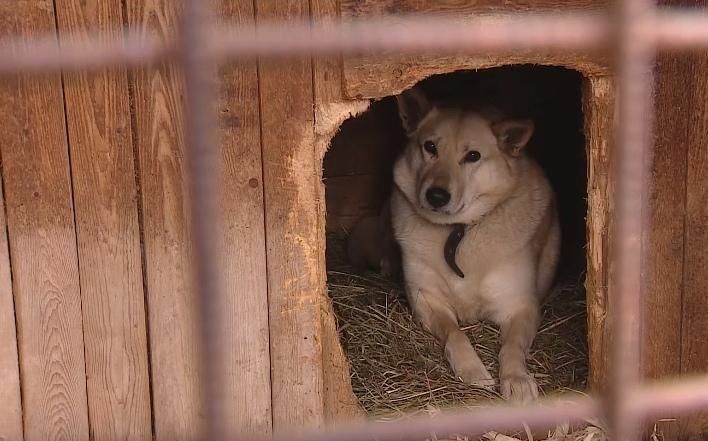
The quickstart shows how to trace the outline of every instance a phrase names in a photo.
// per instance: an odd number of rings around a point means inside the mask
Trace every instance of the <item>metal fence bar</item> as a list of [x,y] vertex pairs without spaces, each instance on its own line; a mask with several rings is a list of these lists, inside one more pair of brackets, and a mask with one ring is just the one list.
[[215,138],[216,132],[214,99],[216,95],[213,87],[215,71],[213,61],[203,49],[209,42],[210,0],[185,0],[180,39],[180,59],[184,73],[186,102],[185,111],[185,128],[187,144],[187,164],[189,172],[189,185],[190,216],[194,249],[195,284],[199,298],[199,328],[201,340],[201,364],[202,400],[205,413],[203,432],[205,441],[222,441],[227,439],[226,424],[230,417],[225,410],[224,389],[222,385],[226,377],[223,372],[224,363],[222,354],[226,353],[220,342],[225,341],[219,337],[227,330],[222,321],[223,299],[221,295],[216,236],[220,230],[217,203],[219,171],[219,152]]
[[[608,45],[611,28],[606,17],[599,14],[526,14],[519,13],[461,20],[446,18],[399,17],[395,20],[385,19],[345,22],[326,26],[316,23],[269,22],[259,23],[258,31],[250,27],[216,27],[202,51],[210,51],[212,57],[223,60],[252,56],[292,56],[333,54],[353,54],[362,52],[399,51],[415,52],[426,51],[506,51],[523,49],[574,50],[600,49]],[[53,35],[30,42],[7,40],[0,42],[0,74],[65,70],[85,70],[120,64],[131,66],[144,65],[175,57],[178,51],[174,43],[167,44],[132,34],[112,44],[91,42],[91,39],[74,39],[70,36],[62,37],[61,48]],[[708,46],[708,15],[705,11],[697,12],[671,9],[660,12],[654,20],[643,19],[639,26],[642,39],[655,40],[659,48],[676,49],[686,46],[694,49]]]
[[308,432],[296,435],[289,433],[276,434],[272,439],[276,441],[418,441],[431,438],[432,433],[438,438],[454,437],[455,435],[470,436],[479,436],[491,430],[501,431],[506,430],[524,430],[524,425],[536,429],[550,429],[563,422],[580,422],[602,413],[599,403],[591,399],[584,399],[571,402],[554,402],[543,405],[538,404],[525,407],[497,407],[483,408],[456,414],[448,414],[426,417],[419,417],[398,422],[385,422],[365,423],[348,426],[338,426],[335,430],[327,431]]
[[[216,203],[219,163],[212,103],[215,96],[211,77],[215,63],[231,58],[264,56],[281,57],[320,54],[351,54],[363,52],[423,52],[541,50],[596,50],[618,45],[619,121],[617,135],[616,246],[614,252],[615,275],[612,296],[614,303],[612,323],[616,333],[613,356],[613,383],[606,403],[616,441],[634,440],[640,418],[659,414],[663,410],[686,412],[708,404],[708,377],[648,388],[639,388],[639,361],[641,304],[641,236],[645,221],[645,182],[648,164],[651,103],[651,61],[656,48],[674,49],[708,47],[708,13],[668,8],[657,12],[652,0],[620,0],[615,27],[603,11],[592,14],[512,14],[478,17],[465,20],[417,17],[404,17],[340,23],[337,27],[308,23],[259,23],[258,28],[222,28],[211,31],[208,0],[186,0],[181,35],[177,42],[162,44],[133,35],[111,44],[78,42],[65,37],[60,47],[54,35],[35,41],[6,41],[0,45],[0,74],[57,70],[92,69],[119,64],[136,66],[174,58],[182,64],[185,74],[187,151],[197,286],[199,290],[203,365],[206,440],[226,440],[225,422],[229,416],[224,412],[221,385],[223,364],[219,344],[222,330],[215,234],[220,230],[212,223],[219,218]],[[526,407],[496,407],[464,413],[412,419],[401,423],[370,423],[297,436],[279,434],[277,440],[418,440],[430,434],[480,434],[489,430],[518,429],[523,424],[533,427],[546,427],[565,421],[576,421],[604,413],[597,400],[584,400]]]
[[611,432],[615,441],[628,441],[636,439],[639,422],[631,408],[633,392],[638,386],[640,375],[640,364],[642,301],[643,280],[641,271],[642,255],[641,243],[645,225],[645,178],[649,161],[648,152],[650,123],[647,115],[651,114],[651,64],[655,48],[651,39],[642,38],[641,20],[647,17],[652,21],[655,5],[652,0],[620,0],[618,4],[617,27],[618,122],[616,128],[616,142],[613,171],[616,175],[615,211],[614,216],[615,236],[611,254],[615,268],[610,295],[612,304],[611,315],[613,332],[611,384],[607,399]]

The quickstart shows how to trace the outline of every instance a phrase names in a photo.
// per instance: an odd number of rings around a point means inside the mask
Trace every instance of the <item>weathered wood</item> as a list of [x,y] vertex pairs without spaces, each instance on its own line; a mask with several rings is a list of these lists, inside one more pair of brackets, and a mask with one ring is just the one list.
[[614,103],[614,88],[612,79],[608,77],[592,77],[584,80],[583,93],[583,104],[585,119],[585,133],[587,145],[588,161],[587,269],[586,288],[588,314],[589,382],[590,387],[596,390],[601,390],[607,385],[608,359],[611,339],[608,333],[609,295],[608,290],[609,282],[608,253],[612,235],[611,221],[612,205],[611,199],[612,185],[610,161],[613,133]]
[[413,56],[384,55],[377,57],[346,58],[344,62],[344,74],[345,92],[347,96],[361,98],[378,98],[397,94],[430,76],[461,70],[474,70],[509,65],[531,64],[564,67],[578,71],[587,76],[603,76],[609,74],[609,68],[605,57],[599,55],[595,56],[583,53],[563,54],[540,52],[517,53],[510,54],[492,54],[481,56],[454,55],[436,56],[421,55]]
[[[352,390],[348,363],[339,340],[333,308],[328,296],[322,309],[323,401],[325,422],[330,425],[343,421],[362,418],[363,412]],[[313,59],[313,81],[315,116],[315,153],[316,175],[321,178],[325,173],[322,167],[323,157],[331,143],[333,135],[342,123],[341,119],[364,109],[369,103],[347,103],[343,100],[341,58],[336,56]],[[321,181],[316,187],[316,193],[318,220],[318,243],[323,245],[320,248],[318,263],[319,285],[326,286],[326,262],[324,250],[325,238],[325,222],[322,222],[326,210],[322,203],[325,197],[325,189]],[[337,0],[310,0],[310,7],[313,18],[326,25],[332,24],[339,14]]]
[[[102,70],[94,74],[78,73],[65,75],[65,95],[77,229],[87,380],[89,423],[92,438],[106,440],[148,440],[152,438],[146,324],[133,152],[132,148],[127,76],[125,69]],[[97,30],[105,40],[118,39],[122,25],[121,4],[109,2],[97,9],[77,0],[58,0],[56,4],[60,35],[72,35],[89,40]]]
[[[225,368],[228,380],[225,384],[228,410],[231,416],[228,429],[234,436],[247,434],[262,436],[270,434],[272,429],[267,284],[265,240],[265,230],[260,129],[258,77],[256,61],[224,66],[221,70],[220,130],[222,148],[221,215],[221,256],[223,293],[226,297],[223,320],[227,325],[222,343],[229,354]],[[223,0],[220,13],[229,24],[245,25],[254,23],[253,0]]]
[[[281,63],[261,62],[259,66],[261,115],[266,213],[268,280],[270,316],[272,405],[274,431],[282,432],[294,427],[321,427],[324,419],[323,408],[322,306],[325,299],[321,277],[319,232],[320,224],[317,196],[317,171],[314,144],[313,96],[311,64],[309,60],[296,60]],[[287,0],[279,1],[261,0],[256,3],[257,21],[273,19],[309,19],[309,6],[307,0]]]
[[[555,65],[577,70],[586,75],[606,75],[610,73],[608,56],[601,53],[554,53],[546,51],[516,51],[508,54],[455,55],[451,54],[441,56],[384,54],[344,58],[343,64],[345,93],[348,97],[375,98],[397,94],[429,76],[465,69],[480,69],[505,65],[528,64]],[[499,0],[486,0],[475,2],[460,0],[447,0],[443,1],[429,0],[341,0],[341,14],[343,18],[362,18],[396,14],[453,15],[457,18],[463,19],[481,15],[490,15],[514,12],[554,10],[566,12],[584,12],[601,10],[608,5],[608,1],[578,0],[567,1],[551,0],[524,0],[516,2],[506,2]]]
[[[11,279],[10,257],[7,239],[7,230],[3,192],[0,184],[0,345],[1,349],[0,356],[0,403],[4,403],[0,407],[0,440],[15,440],[22,441],[23,437],[22,422],[22,413],[19,365],[17,347],[17,338],[15,322],[15,311]],[[0,171],[2,162],[0,158]]]
[[[183,119],[182,79],[179,69],[173,65],[160,65],[153,69],[138,69],[131,76],[132,104],[135,117],[133,128],[137,151],[144,241],[145,278],[148,295],[148,312],[155,437],[158,441],[189,440],[197,438],[202,430],[202,411],[197,328],[197,299],[193,284],[190,230],[185,178]],[[128,26],[133,31],[168,39],[176,35],[180,10],[179,2],[164,0],[126,0]]]
[[[691,69],[686,82],[673,85],[690,91],[690,98],[682,116],[688,120],[685,138],[673,139],[674,143],[686,142],[688,151],[686,185],[686,208],[684,272],[684,282],[681,335],[681,374],[708,374],[708,352],[707,348],[708,336],[708,298],[706,294],[708,290],[708,232],[705,225],[708,220],[708,180],[705,171],[708,166],[708,150],[705,143],[708,138],[708,79],[706,75],[708,68],[708,51],[700,54],[690,56],[687,65]],[[708,411],[704,411],[683,420],[681,426],[682,438],[704,439],[708,438]],[[673,109],[679,106],[686,101],[674,101]],[[706,1],[697,2],[705,7]]]
[[[78,276],[76,242],[61,82],[58,74],[40,77],[20,76],[3,79],[0,88],[0,114],[4,115],[0,133],[10,250],[12,265],[22,386],[24,437],[29,440],[60,439],[85,440],[89,438],[80,291]],[[53,5],[48,1],[31,2],[0,2],[0,34],[29,38],[56,32]],[[22,44],[16,50],[26,50]]]
[[[642,362],[645,377],[652,379],[671,377],[681,374],[681,333],[684,260],[684,230],[686,195],[686,165],[687,143],[685,139],[690,123],[685,113],[677,110],[689,102],[695,91],[685,85],[693,70],[687,57],[672,55],[662,55],[657,61],[656,75],[654,152],[649,184],[649,227],[644,239],[646,262],[645,308],[644,313],[644,339],[642,351]],[[664,415],[664,420],[656,423],[658,429],[667,440],[678,438],[678,421],[670,421],[675,415]]]

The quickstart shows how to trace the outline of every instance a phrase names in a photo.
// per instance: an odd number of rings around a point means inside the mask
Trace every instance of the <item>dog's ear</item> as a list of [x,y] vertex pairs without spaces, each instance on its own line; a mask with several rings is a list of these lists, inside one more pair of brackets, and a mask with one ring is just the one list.
[[528,143],[534,131],[534,123],[530,120],[507,120],[492,124],[492,130],[496,137],[500,147],[509,153],[514,156],[518,155]]
[[403,127],[408,135],[416,130],[422,120],[432,109],[432,105],[425,95],[417,86],[402,93],[396,97],[400,117]]

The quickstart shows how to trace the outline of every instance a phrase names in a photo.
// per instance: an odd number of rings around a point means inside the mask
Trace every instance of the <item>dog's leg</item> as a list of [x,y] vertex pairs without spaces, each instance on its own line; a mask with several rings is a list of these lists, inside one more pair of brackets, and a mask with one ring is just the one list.
[[528,307],[517,312],[509,317],[501,326],[501,336],[502,346],[499,354],[501,391],[504,398],[523,403],[527,403],[538,397],[538,387],[535,380],[528,372],[526,360],[530,347],[535,337],[539,323],[539,313],[536,307]]
[[482,386],[489,386],[493,384],[493,379],[476,352],[466,335],[460,330],[458,322],[452,309],[448,306],[427,295],[425,291],[418,291],[412,304],[415,313],[424,328],[434,336],[444,347],[446,357],[456,376],[462,379],[465,383]]

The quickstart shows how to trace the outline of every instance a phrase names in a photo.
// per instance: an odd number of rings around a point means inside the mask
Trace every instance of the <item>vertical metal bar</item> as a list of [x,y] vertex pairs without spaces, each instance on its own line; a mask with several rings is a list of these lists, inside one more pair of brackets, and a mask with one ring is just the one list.
[[217,145],[215,140],[216,126],[214,120],[213,62],[208,51],[211,0],[184,0],[180,53],[184,72],[186,101],[185,116],[185,125],[189,179],[192,237],[194,244],[195,285],[199,295],[201,351],[201,365],[202,397],[205,414],[204,439],[218,441],[226,439],[225,421],[228,417],[224,409],[225,401],[223,395],[222,352],[229,349],[220,347],[221,335],[225,328],[222,323],[220,283],[216,252],[216,236],[220,230],[218,223],[220,217],[217,208],[217,181],[220,176]]
[[653,40],[642,34],[642,19],[650,18],[655,12],[654,0],[619,0],[616,20],[617,29],[618,105],[619,115],[616,138],[617,144],[614,171],[617,175],[614,257],[614,271],[612,297],[612,328],[615,334],[613,339],[612,378],[608,406],[613,438],[618,441],[635,440],[640,426],[629,402],[640,380],[640,362],[642,301],[642,241],[646,212],[646,181],[650,159],[649,151],[652,104],[651,100],[652,78],[651,72],[654,51]]

